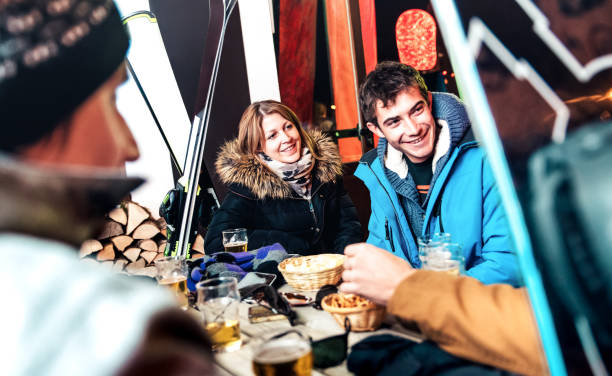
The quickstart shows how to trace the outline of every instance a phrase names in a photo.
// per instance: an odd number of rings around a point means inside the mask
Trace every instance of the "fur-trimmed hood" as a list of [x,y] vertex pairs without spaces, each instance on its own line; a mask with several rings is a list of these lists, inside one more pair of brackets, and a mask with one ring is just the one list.
[[[292,188],[267,167],[256,157],[240,154],[237,138],[227,142],[220,148],[215,165],[217,173],[224,184],[230,186],[238,184],[248,188],[256,199],[282,199],[292,197]],[[312,137],[316,149],[313,154],[319,154],[320,158],[316,159],[315,166],[312,173],[314,179],[323,184],[336,181],[342,173],[342,162],[337,146],[330,137],[326,136],[321,131],[305,131]]]

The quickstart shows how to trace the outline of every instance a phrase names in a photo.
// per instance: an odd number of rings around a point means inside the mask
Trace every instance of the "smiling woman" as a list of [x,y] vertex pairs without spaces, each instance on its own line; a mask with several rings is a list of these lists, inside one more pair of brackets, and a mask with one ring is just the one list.
[[222,182],[229,186],[229,192],[213,219],[206,234],[205,247],[207,253],[222,250],[221,233],[224,229],[242,227],[248,230],[249,250],[279,242],[291,253],[312,254],[331,252],[341,253],[346,245],[360,241],[362,236],[355,207],[342,185],[342,166],[337,147],[331,139],[318,132],[305,132],[294,112],[279,102],[269,100],[251,104],[244,112],[239,125],[239,136],[223,145],[216,163],[217,172]]

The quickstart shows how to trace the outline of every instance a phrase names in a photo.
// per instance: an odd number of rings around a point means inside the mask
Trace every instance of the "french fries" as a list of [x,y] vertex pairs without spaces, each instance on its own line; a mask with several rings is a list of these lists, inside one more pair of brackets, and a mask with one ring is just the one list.
[[326,304],[333,308],[352,308],[356,307],[365,308],[375,307],[376,304],[358,295],[354,294],[344,294],[338,293],[336,294],[332,294],[325,298]]

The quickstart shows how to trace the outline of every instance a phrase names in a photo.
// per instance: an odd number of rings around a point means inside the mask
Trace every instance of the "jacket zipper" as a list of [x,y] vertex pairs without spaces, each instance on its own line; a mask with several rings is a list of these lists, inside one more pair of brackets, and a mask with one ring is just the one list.
[[[387,195],[389,199],[389,202],[392,203],[392,200],[390,195],[384,187],[384,186],[378,177],[369,164],[366,163],[367,168],[371,171],[372,175],[377,179],[380,185]],[[392,239],[391,236],[392,236],[392,232],[388,225],[388,220],[389,219],[385,218],[386,231],[386,235],[388,239]],[[399,225],[400,221],[400,220],[398,215],[393,206],[392,204],[393,210],[396,220],[396,221]],[[395,253],[394,245],[392,240],[390,240],[391,248],[392,248],[392,252]],[[405,256],[406,256],[407,260],[410,260],[410,255],[404,252]],[[401,233],[401,228],[400,230],[400,235]]]
[[391,246],[391,249],[394,254],[395,252],[394,244],[393,242],[392,231],[390,227],[389,228],[388,220],[389,219],[385,218],[385,228],[386,240],[388,240]]
[[[438,194],[436,198],[436,203],[434,204],[433,213],[435,215],[437,210],[439,214],[438,219],[439,217],[440,232],[445,232],[442,222],[441,207],[441,202],[445,187],[446,181],[443,183],[443,187]],[[454,159],[452,163],[453,165],[449,165],[448,168],[452,169],[454,164],[459,157],[461,153],[462,153],[466,150],[478,146],[475,142],[470,141],[470,142],[463,144],[459,145],[457,151],[457,155]],[[429,227],[424,221],[423,226],[424,229]],[[427,212],[424,216],[427,217]],[[428,195],[428,199],[430,198]]]
[[318,228],[318,223],[314,209],[312,203],[311,198],[307,199],[309,205],[309,209],[313,218],[315,224],[315,228],[319,229]]

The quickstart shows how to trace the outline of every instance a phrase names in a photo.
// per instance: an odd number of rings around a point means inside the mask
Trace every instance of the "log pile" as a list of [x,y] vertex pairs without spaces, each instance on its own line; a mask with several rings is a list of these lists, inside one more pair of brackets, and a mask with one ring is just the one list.
[[117,272],[124,272],[129,274],[155,276],[156,272],[153,261],[163,257],[166,246],[166,224],[163,218],[155,219],[151,214],[149,210],[134,202],[129,201],[124,203],[107,214],[106,221],[97,239],[88,239],[81,245],[79,256],[90,262],[94,260],[110,267]]

